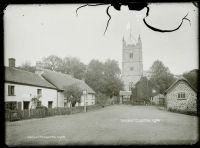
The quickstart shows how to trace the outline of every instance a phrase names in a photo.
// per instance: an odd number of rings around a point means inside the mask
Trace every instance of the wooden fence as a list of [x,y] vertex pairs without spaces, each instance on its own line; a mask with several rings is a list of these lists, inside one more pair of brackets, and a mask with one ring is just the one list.
[[[32,109],[22,110],[21,111],[17,110],[5,110],[5,120],[8,121],[13,121],[26,119],[35,118],[42,118],[50,116],[61,115],[66,115],[78,113],[84,112],[84,106],[79,106],[77,107],[67,108],[67,107],[49,108]],[[102,106],[100,105],[93,105],[91,106],[87,106],[87,111],[90,111],[102,108]]]

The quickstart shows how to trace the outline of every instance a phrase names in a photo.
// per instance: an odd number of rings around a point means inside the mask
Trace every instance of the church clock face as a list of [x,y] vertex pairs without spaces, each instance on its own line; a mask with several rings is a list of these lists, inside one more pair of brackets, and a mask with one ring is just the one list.
[[130,67],[130,71],[134,71],[134,67]]

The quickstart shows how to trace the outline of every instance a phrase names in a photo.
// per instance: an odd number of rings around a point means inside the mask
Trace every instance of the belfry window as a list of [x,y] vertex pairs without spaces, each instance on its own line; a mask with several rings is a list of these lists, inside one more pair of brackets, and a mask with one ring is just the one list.
[[131,60],[133,57],[133,53],[130,53],[129,56]]
[[129,91],[133,90],[131,89],[134,88],[134,83],[133,82],[129,82]]

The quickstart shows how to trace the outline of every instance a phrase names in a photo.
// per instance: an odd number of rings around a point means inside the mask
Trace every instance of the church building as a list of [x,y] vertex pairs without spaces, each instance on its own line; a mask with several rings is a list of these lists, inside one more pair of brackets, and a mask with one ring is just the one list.
[[143,69],[142,50],[142,42],[140,36],[140,34],[137,39],[135,39],[131,31],[131,28],[129,28],[128,33],[123,37],[122,44],[122,73],[121,78],[124,84],[124,90],[122,91],[120,91],[121,103],[126,100],[126,101],[130,100],[131,90],[131,88],[135,87],[135,84],[139,81],[143,74]]

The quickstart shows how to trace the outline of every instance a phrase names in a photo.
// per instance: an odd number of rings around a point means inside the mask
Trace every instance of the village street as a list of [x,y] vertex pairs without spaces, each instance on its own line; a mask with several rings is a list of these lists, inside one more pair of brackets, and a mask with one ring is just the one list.
[[75,144],[81,145],[85,144],[87,145],[104,144],[108,145],[131,144],[194,144],[197,138],[198,124],[197,116],[193,116],[169,112],[161,110],[154,106],[142,106],[120,105],[114,105],[86,113],[82,113],[44,118],[36,119],[24,120],[13,122],[6,122],[6,144],[11,145],[68,145]]

